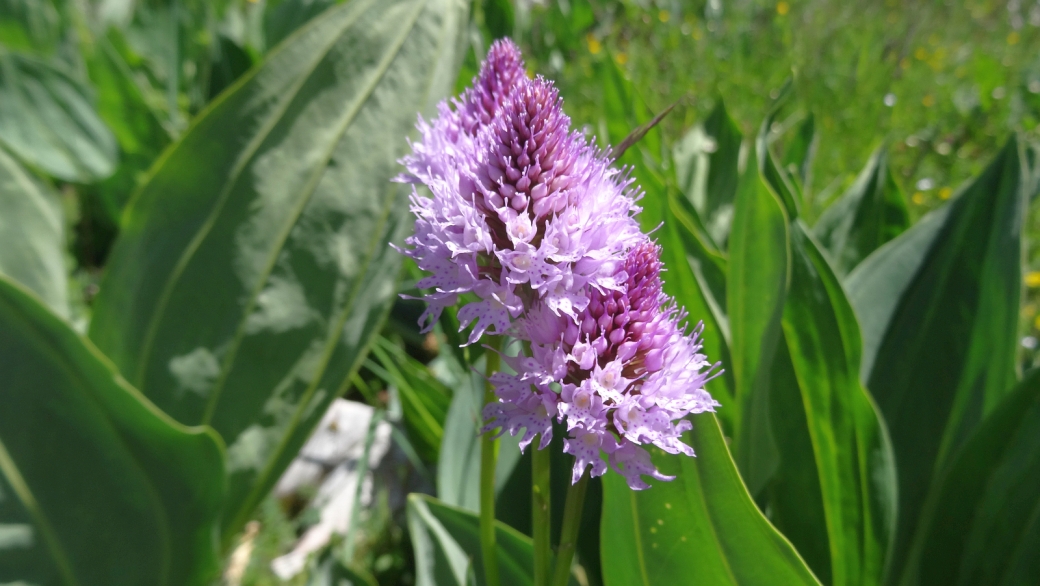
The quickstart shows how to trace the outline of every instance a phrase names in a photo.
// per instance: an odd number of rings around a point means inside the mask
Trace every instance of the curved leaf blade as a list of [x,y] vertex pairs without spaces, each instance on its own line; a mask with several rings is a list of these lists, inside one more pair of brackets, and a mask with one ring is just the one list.
[[734,455],[752,494],[757,496],[775,470],[778,456],[770,431],[768,399],[769,378],[772,362],[781,333],[780,325],[789,272],[788,220],[779,200],[759,175],[753,165],[749,165],[738,189],[732,231],[730,235],[729,272],[726,285],[728,315],[732,341],[730,349],[739,422],[734,435]]
[[780,468],[769,490],[771,518],[806,558],[817,575],[829,577],[828,583],[836,585],[880,585],[895,524],[896,491],[894,459],[884,424],[860,380],[860,333],[853,310],[829,265],[800,222],[792,225],[792,273],[782,321],[784,337],[774,368],[770,402],[773,428],[780,453]]
[[216,434],[207,428],[187,428],[170,420],[131,388],[96,350],[16,285],[0,278],[0,369],[4,374],[4,406],[0,414],[0,525],[21,539],[0,539],[0,581],[53,584],[207,584],[219,569],[216,537],[224,489],[223,451]]
[[128,209],[95,308],[91,337],[154,402],[183,423],[210,423],[228,442],[231,483],[225,515],[225,540],[229,540],[291,460],[331,401],[343,392],[394,299],[400,256],[388,244],[402,239],[408,229],[406,188],[391,182],[418,111],[429,111],[453,83],[466,7],[455,0],[360,0],[333,8],[296,32],[211,106],[165,155]]
[[0,148],[0,208],[3,212],[0,216],[0,273],[24,285],[43,300],[50,309],[62,317],[69,317],[68,287],[64,251],[64,221],[58,194],[51,188],[35,178],[4,151]]
[[827,208],[813,227],[813,233],[827,250],[837,272],[845,275],[871,253],[906,230],[910,226],[909,214],[904,197],[889,170],[887,149],[882,147],[874,152],[853,184],[837,201]]
[[846,286],[861,323],[865,324],[864,375],[889,427],[899,471],[899,519],[892,561],[893,576],[901,573],[929,486],[948,465],[949,459],[985,415],[1004,397],[1015,381],[1016,338],[1021,281],[1022,220],[1031,185],[1018,139],[1012,139],[985,171],[964,188],[942,209],[878,250],[847,278]]
[[0,141],[22,160],[56,178],[84,183],[107,177],[114,171],[118,155],[117,141],[95,111],[89,91],[82,83],[63,71],[39,60],[15,54],[0,55]]
[[[484,422],[482,414],[485,380],[483,374],[483,360],[478,360],[473,366],[473,370],[469,371],[448,358],[447,374],[452,380],[448,383],[454,389],[444,422],[442,439],[437,460],[436,481],[437,495],[441,502],[475,512],[479,511],[480,434]],[[521,458],[519,443],[520,437],[506,434],[499,439],[499,452],[496,465],[495,484],[496,494],[501,494]]]
[[[453,586],[484,585],[479,535],[479,517],[473,512],[446,504],[426,495],[412,494],[408,496],[408,521],[416,556],[417,586]],[[533,545],[531,539],[501,522],[496,520],[496,532],[500,577],[502,586],[525,586],[533,583]],[[572,576],[570,584],[576,584]]]
[[679,187],[705,224],[708,232],[715,243],[724,249],[733,217],[733,206],[739,179],[738,167],[743,137],[736,124],[729,115],[721,98],[704,122],[690,130],[673,148],[673,157]]
[[1032,370],[979,427],[953,460],[947,473],[933,489],[901,584],[949,585],[994,584],[1004,586],[1035,583],[1040,579],[1040,559],[1035,555],[1040,547],[1040,482],[1040,370]]
[[816,585],[820,584],[792,546],[759,511],[747,490],[730,455],[720,427],[712,414],[705,414],[694,417],[694,428],[683,437],[696,451],[697,457],[672,456],[653,449],[653,462],[662,473],[677,476],[670,482],[653,481],[651,489],[631,492],[623,478],[611,472],[604,476],[604,500],[601,536],[603,575],[607,586],[649,586],[661,584],[762,585]]

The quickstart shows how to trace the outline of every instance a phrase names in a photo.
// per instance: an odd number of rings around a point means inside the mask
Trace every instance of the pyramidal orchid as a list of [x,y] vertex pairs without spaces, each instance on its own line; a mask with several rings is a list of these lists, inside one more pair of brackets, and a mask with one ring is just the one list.
[[574,483],[590,468],[592,477],[604,474],[608,466],[623,475],[632,489],[648,488],[642,476],[668,480],[653,467],[646,446],[655,446],[669,453],[694,454],[679,436],[692,426],[686,415],[712,410],[718,405],[703,388],[713,371],[698,342],[699,329],[687,332],[682,325],[687,315],[662,292],[660,250],[640,229],[636,218],[639,193],[626,174],[611,166],[612,161],[571,128],[556,87],[545,78],[527,78],[518,48],[508,39],[494,42],[473,84],[460,96],[439,106],[437,119],[419,122],[420,139],[403,162],[408,172],[401,180],[424,185],[429,193],[412,192],[411,209],[416,216],[415,231],[402,250],[429,274],[418,282],[428,306],[419,321],[428,332],[443,310],[469,297],[457,313],[463,329],[472,326],[467,343],[477,342],[484,335],[509,335],[523,344],[520,354],[503,358],[515,373],[489,372],[495,398],[484,407],[485,430],[522,434],[522,449],[540,435],[539,450],[549,445],[554,419],[566,423],[565,451],[575,457]]
[[432,291],[423,297],[429,304],[420,321],[428,331],[444,308],[456,304],[460,295],[470,293],[479,298],[462,306],[457,314],[464,328],[474,323],[468,342],[473,344],[484,334],[505,335],[530,306],[543,305],[556,315],[565,315],[574,320],[589,302],[588,291],[617,289],[614,273],[628,250],[645,239],[633,215],[638,211],[630,180],[612,166],[580,133],[572,131],[555,86],[543,78],[527,79],[516,46],[508,41],[495,42],[472,87],[450,106],[442,103],[439,117],[431,123],[419,122],[421,141],[413,144],[413,155],[403,160],[410,174],[403,179],[425,184],[432,197],[413,192],[411,208],[416,217],[415,232],[402,251],[430,274],[416,285]]
[[645,241],[631,250],[615,274],[619,289],[589,292],[589,303],[575,320],[558,317],[544,309],[529,312],[519,325],[531,341],[531,355],[505,359],[518,374],[496,373],[492,377],[498,401],[485,406],[486,431],[497,427],[514,434],[526,429],[520,445],[525,448],[537,433],[541,435],[540,448],[546,447],[551,439],[553,418],[565,420],[568,433],[564,451],[574,456],[573,483],[591,466],[591,476],[601,476],[609,466],[624,476],[632,489],[649,488],[641,476],[671,480],[657,471],[643,446],[653,445],[669,453],[693,456],[693,450],[679,439],[692,426],[686,415],[714,410],[718,404],[703,387],[713,374],[698,340],[699,329],[688,334],[680,325],[686,316],[661,289],[659,246]]

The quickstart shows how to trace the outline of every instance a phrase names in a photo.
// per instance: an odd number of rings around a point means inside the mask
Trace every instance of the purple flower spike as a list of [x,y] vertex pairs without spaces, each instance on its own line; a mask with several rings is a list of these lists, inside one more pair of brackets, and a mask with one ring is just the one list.
[[432,181],[446,178],[449,174],[447,169],[461,160],[472,156],[476,138],[480,130],[495,118],[512,89],[527,76],[519,48],[510,39],[499,39],[493,43],[477,76],[473,79],[472,86],[452,102],[453,110],[447,101],[438,104],[438,117],[429,124],[420,118],[418,125],[422,140],[412,144],[413,154],[406,157],[401,161],[410,173],[399,178],[405,182],[428,184]]
[[544,78],[527,79],[519,51],[511,41],[494,42],[472,86],[454,101],[440,103],[437,119],[417,124],[422,139],[412,144],[412,154],[402,160],[408,171],[399,180],[426,186],[429,196],[413,188],[411,211],[416,215],[415,230],[402,251],[429,274],[417,283],[428,306],[419,321],[428,332],[444,308],[457,304],[461,295],[476,299],[458,309],[461,328],[471,327],[468,344],[476,342],[485,334],[508,334],[529,344],[529,352],[503,358],[517,374],[495,373],[490,377],[498,400],[484,406],[485,430],[521,434],[522,450],[540,435],[539,450],[549,446],[554,420],[566,421],[565,452],[575,455],[574,481],[590,467],[592,476],[604,475],[608,467],[623,475],[632,489],[648,488],[642,477],[670,480],[656,470],[644,446],[653,445],[671,454],[694,454],[679,438],[692,424],[684,417],[719,406],[703,388],[712,372],[698,342],[699,328],[689,334],[679,325],[686,317],[662,291],[660,249],[639,230],[636,201],[641,195],[624,173],[610,167],[610,161],[571,128],[556,88]]
[[511,39],[500,39],[493,42],[482,65],[480,72],[473,82],[473,86],[464,93],[459,105],[459,110],[464,131],[474,137],[481,127],[489,125],[501,109],[502,104],[512,89],[526,76],[524,63],[519,49]]
[[512,331],[516,320],[534,305],[544,304],[556,315],[575,317],[588,303],[587,289],[617,289],[614,272],[628,250],[645,239],[634,217],[638,193],[630,189],[630,181],[609,166],[608,161],[578,133],[572,132],[555,87],[544,79],[526,79],[519,53],[510,41],[498,41],[493,46],[474,83],[451,108],[442,103],[439,119],[418,125],[423,141],[412,145],[414,154],[402,160],[411,174],[403,179],[425,184],[434,197],[412,196],[412,211],[416,214],[415,235],[408,239],[405,253],[432,275],[420,281],[417,287],[434,290],[423,297],[429,304],[420,321],[428,331],[444,308],[455,304],[461,294],[473,293],[480,299],[461,308],[458,316],[464,328],[472,325],[468,343],[475,343],[484,333],[503,334]]
[[481,205],[486,210],[503,210],[506,217],[526,213],[533,225],[544,231],[545,218],[550,214],[562,212],[567,204],[567,189],[574,179],[576,159],[586,150],[583,140],[576,136],[569,136],[569,118],[563,113],[558,93],[551,83],[540,77],[531,82],[519,85],[506,102],[499,117],[491,125],[486,137],[484,164],[477,169],[478,188],[482,195]]
[[[496,391],[501,402],[487,406],[483,415],[492,421],[485,427],[513,430],[525,426],[530,436],[552,424],[549,413],[558,412],[558,419],[565,419],[569,436],[564,451],[575,456],[574,481],[590,466],[592,476],[603,475],[608,465],[624,476],[632,489],[649,488],[641,476],[670,480],[655,469],[643,445],[653,445],[669,453],[693,456],[693,450],[680,439],[681,434],[692,426],[686,415],[714,410],[718,405],[703,387],[714,375],[704,355],[700,353],[699,328],[689,335],[679,325],[686,317],[661,290],[659,246],[646,241],[633,248],[615,274],[620,290],[589,291],[590,301],[575,321],[561,317],[551,332],[558,335],[552,343],[532,344],[532,357],[513,362],[517,375],[500,375],[496,383],[512,389],[527,385],[526,395],[533,406],[555,401],[555,409],[532,410],[514,402],[506,409],[502,405],[510,402],[504,393]],[[520,321],[533,323],[529,327],[545,330],[551,311],[531,311]],[[560,383],[560,393],[554,392],[549,383]]]

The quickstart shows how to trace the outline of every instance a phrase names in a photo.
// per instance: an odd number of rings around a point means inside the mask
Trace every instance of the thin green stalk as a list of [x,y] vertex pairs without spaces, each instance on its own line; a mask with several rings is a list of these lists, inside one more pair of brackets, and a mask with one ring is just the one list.
[[567,493],[561,534],[552,586],[567,586],[570,575],[570,570],[582,517],[583,507],[589,476],[586,471],[581,477],[577,483],[570,486]]
[[550,519],[551,507],[550,476],[551,461],[549,448],[543,450],[537,449],[537,440],[532,455],[532,533],[534,545],[534,586],[548,586],[551,572],[551,539],[550,535],[551,525]]
[[[486,586],[500,586],[495,529],[495,472],[499,445],[497,439],[490,439],[494,434],[493,430],[481,436],[480,502],[480,537]],[[500,357],[497,351],[501,348],[501,341],[499,337],[489,337],[489,350],[486,354],[486,375],[488,379],[500,368]],[[485,389],[484,405],[496,400],[491,383],[487,381]]]

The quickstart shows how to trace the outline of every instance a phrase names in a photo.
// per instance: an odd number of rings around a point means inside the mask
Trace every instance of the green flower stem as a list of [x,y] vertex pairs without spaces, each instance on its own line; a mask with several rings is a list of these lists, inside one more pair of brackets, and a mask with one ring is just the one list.
[[[479,529],[486,586],[500,586],[500,580],[497,556],[495,525],[495,475],[499,446],[498,439],[490,439],[494,434],[493,430],[481,436],[480,502],[480,522]],[[485,354],[486,364],[486,375],[488,379],[500,368],[500,357],[497,351],[501,348],[501,341],[498,336],[488,337],[488,344],[491,349]],[[486,382],[484,401],[485,405],[496,400],[491,383]]]
[[584,472],[577,483],[570,486],[567,493],[565,504],[563,523],[552,586],[567,586],[570,575],[570,570],[582,517],[583,507],[589,477],[588,472]]
[[550,476],[551,460],[548,448],[543,450],[537,449],[538,440],[532,443],[533,448],[532,457],[532,532],[534,544],[534,586],[548,586],[551,572],[551,524],[550,517],[551,509]]

